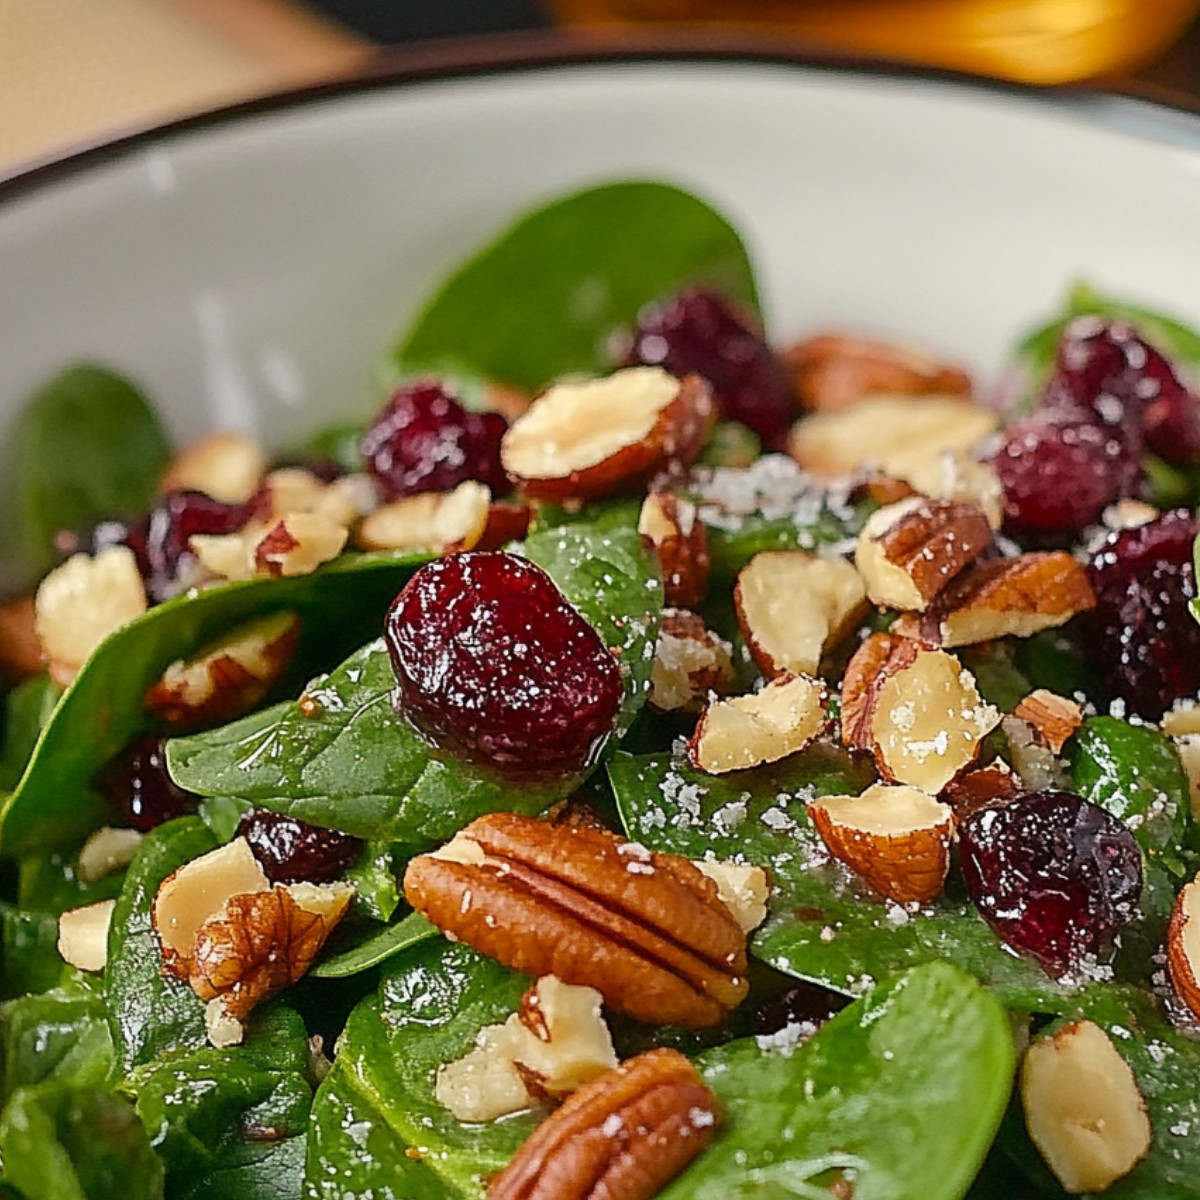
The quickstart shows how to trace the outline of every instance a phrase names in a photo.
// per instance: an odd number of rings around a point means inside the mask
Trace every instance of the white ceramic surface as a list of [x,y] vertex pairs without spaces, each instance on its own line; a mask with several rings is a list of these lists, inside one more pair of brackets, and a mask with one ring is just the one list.
[[72,359],[101,359],[141,380],[182,436],[214,423],[250,427],[277,444],[339,412],[367,410],[373,364],[445,268],[529,204],[576,185],[622,176],[663,178],[694,189],[724,210],[748,238],[758,265],[772,333],[781,339],[820,326],[845,325],[918,339],[993,372],[1015,333],[1055,304],[1076,276],[1200,320],[1200,128],[1190,117],[1127,100],[1036,95],[941,80],[755,61],[665,61],[548,66],[377,88],[222,120],[128,145],[111,157],[0,194],[0,437],[14,407],[37,383]]

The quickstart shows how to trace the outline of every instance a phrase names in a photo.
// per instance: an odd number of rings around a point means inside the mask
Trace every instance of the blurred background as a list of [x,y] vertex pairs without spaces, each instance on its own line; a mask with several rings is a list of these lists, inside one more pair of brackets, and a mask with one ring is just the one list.
[[292,86],[321,81],[368,66],[395,45],[421,45],[473,36],[500,38],[561,26],[612,38],[683,28],[691,35],[753,36],[889,56],[1041,84],[1120,78],[1173,98],[1200,100],[1200,0],[305,0],[0,0],[0,176],[66,151],[156,122]]

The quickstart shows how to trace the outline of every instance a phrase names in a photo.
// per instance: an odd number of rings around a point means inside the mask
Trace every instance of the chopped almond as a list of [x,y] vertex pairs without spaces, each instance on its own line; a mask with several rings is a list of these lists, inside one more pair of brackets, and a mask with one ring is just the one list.
[[658,555],[663,575],[665,602],[672,606],[686,609],[698,606],[707,595],[710,563],[708,548],[707,527],[698,519],[696,505],[669,492],[650,492],[644,501],[639,516],[638,531],[647,545]]
[[144,836],[141,832],[131,829],[104,826],[93,832],[80,850],[76,868],[78,878],[85,883],[95,882],[129,865]]
[[231,432],[215,432],[202,437],[177,454],[169,464],[160,482],[160,490],[164,493],[182,490],[198,490],[223,503],[240,504],[249,500],[259,489],[268,465],[267,455],[253,438]]
[[953,780],[942,790],[941,798],[953,808],[956,819],[960,822],[980,808],[1003,804],[1019,795],[1023,789],[1022,781],[1004,760],[997,758],[985,766],[970,770]]
[[474,548],[484,535],[490,512],[490,491],[485,485],[468,479],[451,491],[413,494],[381,506],[364,519],[356,535],[357,546],[365,550],[425,551],[438,554]]
[[766,918],[770,887],[765,869],[751,864],[709,858],[694,860],[696,867],[716,883],[720,900],[730,911],[744,932],[748,934],[760,925]]
[[108,934],[115,905],[115,900],[106,900],[64,912],[59,919],[58,952],[69,965],[86,972],[101,972],[106,967]]
[[1194,819],[1200,822],[1200,733],[1189,733],[1173,739],[1189,783],[1189,798],[1191,811]]
[[1196,1017],[1200,1019],[1200,884],[1195,879],[1182,889],[1175,901],[1169,922],[1166,938],[1166,952],[1168,972],[1178,996]]
[[993,529],[998,531],[1003,521],[1003,490],[998,474],[990,464],[977,461],[964,451],[946,450],[935,456],[917,456],[905,468],[904,482],[918,493],[931,498],[972,505],[983,511]]
[[659,712],[689,711],[700,708],[709,693],[724,694],[732,689],[735,679],[729,645],[706,627],[702,619],[693,613],[678,609],[666,609],[662,615],[651,674],[651,689],[646,703]]

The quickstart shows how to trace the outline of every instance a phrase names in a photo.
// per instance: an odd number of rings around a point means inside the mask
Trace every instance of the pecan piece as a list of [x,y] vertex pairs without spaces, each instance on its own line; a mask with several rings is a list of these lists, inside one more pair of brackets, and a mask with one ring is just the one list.
[[651,1023],[700,1027],[717,1023],[742,1000],[747,992],[745,934],[719,897],[716,884],[684,858],[653,853],[606,830],[553,824],[511,813],[495,813],[475,820],[439,851],[412,859],[403,886],[409,903],[445,932],[510,967],[538,976],[552,974],[565,982],[597,988],[610,1007]]
[[623,1200],[650,1200],[709,1144],[717,1121],[716,1100],[685,1056],[673,1050],[655,1048],[602,1075],[578,1091],[538,1127],[488,1189],[489,1200],[598,1200],[602,1197],[619,1197]]
[[706,626],[702,618],[691,612],[668,608],[662,612],[651,677],[651,690],[646,703],[656,711],[663,712],[699,710],[710,693],[727,694],[735,684],[735,675],[728,644]]

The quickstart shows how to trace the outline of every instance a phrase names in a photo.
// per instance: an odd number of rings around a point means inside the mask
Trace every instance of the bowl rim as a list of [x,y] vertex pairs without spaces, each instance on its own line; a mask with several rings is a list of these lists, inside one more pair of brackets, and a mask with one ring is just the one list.
[[502,76],[615,63],[702,63],[764,65],[914,81],[1048,103],[1066,101],[1095,111],[1126,103],[1156,109],[1176,120],[1200,117],[1200,97],[1121,74],[1049,87],[896,59],[848,53],[789,36],[733,33],[721,30],[619,31],[552,28],[381,46],[364,64],[320,81],[269,91],[172,119],[136,125],[14,167],[13,174],[0,174],[0,205],[141,151],[147,146],[266,115],[298,109],[328,100],[447,81]]

